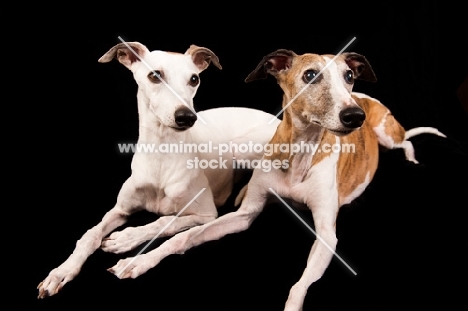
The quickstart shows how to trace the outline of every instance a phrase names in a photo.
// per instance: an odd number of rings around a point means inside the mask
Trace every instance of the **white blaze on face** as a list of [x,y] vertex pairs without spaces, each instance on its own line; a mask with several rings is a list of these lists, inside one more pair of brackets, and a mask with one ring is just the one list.
[[344,74],[347,68],[348,68],[346,64],[347,63],[334,61],[330,58],[325,56],[324,57],[328,65],[327,70],[329,74],[330,84],[330,95],[333,100],[335,109],[341,110],[357,105],[351,97],[351,91],[352,85],[347,84],[344,78]]

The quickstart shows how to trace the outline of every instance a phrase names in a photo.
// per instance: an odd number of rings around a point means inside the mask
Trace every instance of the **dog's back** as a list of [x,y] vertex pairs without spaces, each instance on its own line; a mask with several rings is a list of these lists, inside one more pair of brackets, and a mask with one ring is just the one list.
[[251,161],[260,159],[263,155],[261,146],[265,145],[273,135],[280,121],[272,115],[263,111],[255,109],[239,107],[221,107],[198,112],[198,115],[204,119],[206,123],[197,122],[192,129],[194,141],[198,146],[207,146],[206,152],[203,151],[198,155],[206,161],[216,164],[205,170],[206,175],[212,188],[215,205],[220,206],[224,204],[231,193],[234,182],[242,176],[243,170],[235,170],[233,164],[237,161]]

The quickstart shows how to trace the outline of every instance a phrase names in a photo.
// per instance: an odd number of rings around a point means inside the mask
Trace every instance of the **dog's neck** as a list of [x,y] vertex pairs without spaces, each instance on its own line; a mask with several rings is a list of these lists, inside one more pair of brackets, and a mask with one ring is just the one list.
[[[290,153],[286,156],[289,160],[289,166],[288,170],[289,180],[292,185],[302,182],[306,176],[311,166],[314,153],[314,149],[312,147],[316,148],[320,142],[324,134],[325,130],[319,125],[308,122],[308,120],[304,120],[295,114],[293,113],[291,105],[284,110],[282,120],[279,126],[272,143],[285,144],[290,144],[290,146],[302,146],[307,145],[311,147],[302,149],[298,152]],[[283,108],[290,100],[285,95],[283,101]],[[279,155],[280,158],[284,158],[285,155]]]
[[314,155],[316,146],[320,143],[324,133],[324,129],[320,126],[312,123],[305,122],[295,115],[288,113],[289,117],[291,118],[293,127],[291,133],[291,145],[305,147],[298,152],[291,155],[290,160],[290,181],[292,186],[302,182],[305,178],[312,164],[312,160]]

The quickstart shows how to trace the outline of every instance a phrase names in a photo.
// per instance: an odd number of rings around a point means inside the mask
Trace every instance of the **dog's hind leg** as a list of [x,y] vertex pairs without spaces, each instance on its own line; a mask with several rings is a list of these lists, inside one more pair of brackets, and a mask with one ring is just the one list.
[[[381,126],[373,128],[377,138],[380,145],[387,149],[396,149],[400,148],[404,150],[404,153],[407,160],[412,162],[418,165],[418,162],[415,157],[414,148],[411,141],[405,140],[404,134],[405,132],[404,128],[399,124],[393,116],[387,114],[382,120]],[[387,117],[391,119],[391,122],[387,122]],[[388,123],[392,123],[390,127]]]
[[125,223],[128,216],[137,210],[141,203],[139,196],[136,192],[128,179],[121,188],[115,207],[105,214],[101,221],[96,225],[90,229],[77,241],[76,246],[72,254],[59,266],[51,271],[49,274],[37,287],[39,291],[38,298],[43,298],[57,294],[60,289],[67,283],[75,278],[86,260],[94,251],[100,247],[102,239],[113,230]]
[[421,134],[433,134],[442,137],[446,138],[446,136],[435,128],[431,127],[417,127],[406,131],[405,136],[405,141],[402,142],[401,146],[404,150],[405,154],[407,160],[411,161],[417,164],[418,162],[415,157],[415,155],[414,148],[412,144],[408,139],[414,136]]
[[366,119],[372,126],[380,145],[388,149],[403,149],[406,159],[418,165],[415,155],[413,144],[408,139],[416,135],[427,133],[428,134],[433,134],[442,137],[446,137],[443,133],[432,127],[419,127],[406,131],[402,125],[398,122],[389,109],[377,100],[366,96],[362,97],[362,94],[361,97],[354,97],[365,110],[367,115]]
[[414,148],[412,142],[408,139],[416,135],[423,134],[433,134],[442,137],[446,137],[445,135],[436,129],[431,127],[420,127],[411,129],[406,131],[389,111],[382,119],[381,123],[378,127],[374,127],[374,131],[378,139],[380,145],[389,149],[395,149],[399,148],[403,149],[406,159],[416,164],[420,163],[416,160]]

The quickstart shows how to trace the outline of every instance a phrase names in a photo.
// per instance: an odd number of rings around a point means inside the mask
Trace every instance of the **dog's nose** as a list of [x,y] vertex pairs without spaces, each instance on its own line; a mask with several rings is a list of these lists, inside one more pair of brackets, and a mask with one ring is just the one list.
[[361,127],[366,117],[365,113],[361,108],[353,107],[351,108],[347,108],[341,111],[339,115],[340,120],[344,126],[348,127],[349,128],[356,128]]
[[188,128],[192,126],[194,126],[193,125],[197,119],[197,115],[190,110],[191,109],[184,108],[182,109],[178,109],[175,113],[174,115],[175,121],[177,125],[178,126],[182,128]]

